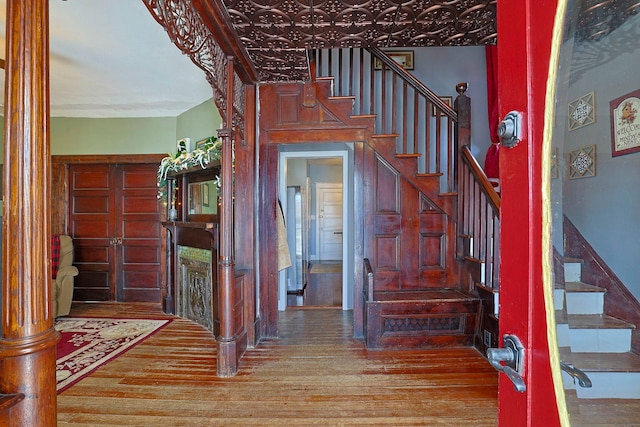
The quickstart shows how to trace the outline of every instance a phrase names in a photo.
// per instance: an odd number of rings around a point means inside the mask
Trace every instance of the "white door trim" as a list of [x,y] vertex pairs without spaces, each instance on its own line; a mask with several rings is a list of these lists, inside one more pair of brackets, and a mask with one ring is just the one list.
[[[303,158],[318,159],[325,158],[334,158],[338,157],[342,158],[343,213],[343,239],[342,282],[343,286],[342,293],[342,306],[343,310],[353,309],[353,291],[354,287],[353,278],[353,274],[348,274],[353,272],[353,257],[348,255],[350,250],[353,254],[352,244],[348,243],[353,241],[352,235],[353,231],[351,226],[347,218],[350,218],[349,213],[350,204],[346,201],[353,199],[349,186],[349,151],[345,149],[346,150],[281,152],[279,154],[278,173],[278,196],[282,204],[282,208],[286,213],[286,183],[287,169],[286,167],[288,159]],[[287,296],[286,275],[284,270],[279,272],[278,289],[278,310],[282,311],[286,310],[287,302]]]

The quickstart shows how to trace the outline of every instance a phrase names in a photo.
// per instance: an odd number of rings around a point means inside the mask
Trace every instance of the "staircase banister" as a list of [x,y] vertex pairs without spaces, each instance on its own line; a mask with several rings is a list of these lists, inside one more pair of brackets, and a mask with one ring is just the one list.
[[384,65],[395,73],[399,77],[406,82],[418,92],[424,96],[438,109],[442,111],[444,115],[450,118],[455,122],[457,122],[457,114],[455,110],[441,99],[441,98],[427,87],[418,79],[412,74],[407,71],[395,61],[390,58],[385,52],[377,48],[370,47],[366,49],[375,57],[381,61]]
[[467,145],[463,145],[460,150],[460,157],[469,167],[470,171],[477,181],[481,189],[486,196],[489,203],[492,207],[497,218],[499,218],[500,212],[501,199],[476,159]]

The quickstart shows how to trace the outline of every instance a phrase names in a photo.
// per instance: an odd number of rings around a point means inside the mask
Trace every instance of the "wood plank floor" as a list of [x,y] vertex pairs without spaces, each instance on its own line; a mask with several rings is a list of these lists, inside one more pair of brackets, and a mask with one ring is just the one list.
[[[209,331],[188,320],[177,318],[167,327],[58,396],[58,426],[75,426],[289,426],[496,426],[497,374],[474,349],[415,351],[367,351],[361,342],[352,339],[352,313],[336,309],[289,309],[279,317],[280,338],[263,341],[256,349],[249,349],[242,361],[239,376],[223,379],[216,377],[215,342]],[[572,427],[640,426],[640,402],[633,400],[579,400],[570,391],[567,395]],[[71,316],[136,317],[174,317],[162,314],[159,306],[146,304],[74,304]]]
[[[235,378],[216,378],[215,341],[209,332],[192,322],[179,318],[144,342],[98,370],[58,396],[58,426],[310,426],[495,426],[497,422],[497,372],[473,349],[414,351],[366,351],[362,343],[352,338],[352,313],[336,309],[288,309],[279,318],[279,338],[265,340],[256,348],[248,350],[240,365],[240,372]],[[74,304],[71,316],[164,317],[158,306],[146,304]]]

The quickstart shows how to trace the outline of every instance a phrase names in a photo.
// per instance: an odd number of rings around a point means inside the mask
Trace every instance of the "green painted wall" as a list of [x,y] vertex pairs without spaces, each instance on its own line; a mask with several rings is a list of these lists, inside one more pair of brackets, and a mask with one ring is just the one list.
[[192,149],[197,141],[204,139],[217,134],[217,130],[221,127],[222,120],[217,108],[214,103],[213,99],[211,99],[189,110],[178,117],[176,129],[176,137],[174,141],[174,152],[175,150],[175,142],[179,139],[186,137],[191,138]]
[[[162,154],[176,152],[176,140],[189,137],[194,145],[196,141],[215,135],[222,122],[219,112],[212,98],[176,117],[146,118],[69,118],[55,117],[51,119],[50,128],[51,155],[96,155],[119,154]],[[4,120],[0,120],[0,143],[3,148],[0,152],[0,163],[4,163]],[[0,211],[3,203],[0,202]]]
[[[175,153],[177,140],[188,136],[194,142],[215,134],[222,121],[214,102],[210,99],[176,117],[144,118],[74,118],[52,117],[50,127],[51,155],[151,154]],[[0,142],[4,145],[4,124],[1,120]],[[0,153],[2,159],[4,153]]]

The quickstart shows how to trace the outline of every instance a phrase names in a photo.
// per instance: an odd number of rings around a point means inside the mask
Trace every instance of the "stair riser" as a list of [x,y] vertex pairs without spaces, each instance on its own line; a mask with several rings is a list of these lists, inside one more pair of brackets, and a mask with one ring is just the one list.
[[571,344],[570,339],[570,330],[568,324],[557,324],[557,336],[558,346],[561,347],[570,347]]
[[581,263],[569,262],[565,262],[564,265],[565,282],[577,282],[581,281]]
[[[616,399],[640,399],[640,373],[596,372],[586,372],[592,383],[592,388],[584,388],[577,386],[576,390],[578,398],[591,399],[611,398]],[[572,381],[565,379],[565,386]]]
[[554,289],[553,297],[554,299],[554,309],[559,310],[563,309],[564,305],[565,292],[564,289]]
[[575,352],[605,353],[622,353],[630,351],[631,333],[631,329],[570,329],[569,334],[571,351]]
[[567,292],[565,297],[566,301],[567,314],[602,314],[604,307],[604,292]]

